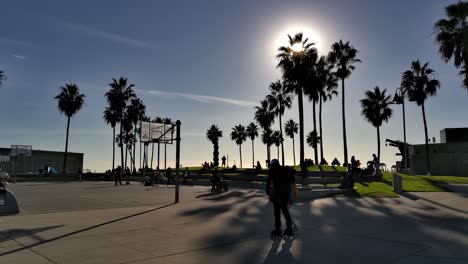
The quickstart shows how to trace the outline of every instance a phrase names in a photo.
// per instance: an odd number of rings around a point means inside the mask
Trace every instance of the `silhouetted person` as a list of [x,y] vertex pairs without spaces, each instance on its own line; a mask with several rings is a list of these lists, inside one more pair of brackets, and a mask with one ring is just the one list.
[[222,158],[222,167],[226,167],[226,158],[224,155]]
[[175,185],[176,183],[174,177],[172,175],[172,170],[169,166],[169,168],[167,168],[165,176],[166,176],[167,180],[167,187],[169,184],[171,180]]
[[373,156],[373,166],[374,164],[375,173],[373,174],[378,175],[380,171],[380,163],[379,159],[376,155],[376,154],[371,155]]
[[292,220],[289,212],[288,205],[292,189],[291,188],[292,183],[294,183],[294,177],[287,168],[280,165],[278,159],[273,159],[270,164],[271,164],[267,179],[266,190],[267,195],[269,195],[274,207],[275,229],[270,233],[273,237],[277,236],[281,236],[283,233],[281,229],[281,215],[280,211],[282,212],[286,221],[286,225],[287,227],[284,232],[284,235],[292,235],[293,233]]
[[218,172],[217,168],[215,168],[212,174],[212,180],[211,178],[212,185],[211,192],[215,192],[216,188],[215,188],[217,183],[218,184],[221,180],[218,174]]
[[114,174],[115,186],[119,185],[118,184],[122,185],[122,175],[123,171],[121,167],[122,166],[118,166],[115,170]]
[[357,166],[357,162],[354,155],[353,157],[352,155],[351,160],[351,168],[356,168]]
[[49,170],[49,166],[46,164],[45,163],[44,170],[44,176],[48,176]]
[[257,174],[261,172],[262,168],[260,163],[261,162],[257,161],[255,169],[255,171]]
[[188,167],[186,167],[183,175],[183,184],[186,184],[188,179],[190,175],[190,173],[188,169]]

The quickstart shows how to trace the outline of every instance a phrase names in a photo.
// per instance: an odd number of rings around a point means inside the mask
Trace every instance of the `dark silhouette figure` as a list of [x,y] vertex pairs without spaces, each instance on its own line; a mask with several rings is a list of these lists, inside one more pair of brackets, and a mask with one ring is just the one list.
[[356,168],[357,166],[357,162],[354,155],[353,157],[352,155],[351,160],[351,168]]
[[226,158],[224,155],[222,158],[222,167],[226,167]]
[[186,167],[183,175],[183,183],[184,185],[187,184],[187,180],[188,180],[190,176],[190,171],[189,173],[188,167]]
[[262,169],[262,167],[259,161],[257,161],[255,169],[256,174],[260,173]]
[[122,168],[123,167],[119,166],[115,169],[114,174],[115,186],[119,185],[118,184],[122,185],[122,172],[123,174]]
[[287,227],[284,232],[285,235],[289,235],[293,233],[292,224],[292,220],[289,211],[288,206],[290,198],[291,190],[291,185],[295,182],[294,177],[292,173],[290,173],[289,169],[284,167],[280,165],[278,159],[272,159],[270,169],[268,175],[266,187],[266,192],[274,206],[275,228],[270,235],[275,236],[280,236],[283,234],[281,230],[281,220],[280,211],[282,212],[286,221],[286,225]]
[[219,184],[221,180],[218,174],[217,168],[215,168],[212,174],[212,180],[211,178],[212,185],[211,192],[215,192],[216,188],[216,185]]
[[169,184],[171,180],[175,185],[176,183],[174,177],[172,175],[172,170],[169,166],[166,171],[166,174],[165,175],[167,179],[167,187]]

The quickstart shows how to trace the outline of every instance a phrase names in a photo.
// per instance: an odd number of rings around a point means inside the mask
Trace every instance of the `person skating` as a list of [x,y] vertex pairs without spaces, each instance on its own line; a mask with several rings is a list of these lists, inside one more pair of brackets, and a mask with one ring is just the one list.
[[[270,169],[268,174],[266,188],[266,192],[274,206],[275,228],[271,233],[271,237],[280,237],[284,235],[288,236],[293,235],[294,232],[291,218],[288,207],[291,191],[291,184],[294,183],[294,176],[287,169],[280,165],[278,159],[273,159],[270,164]],[[283,233],[281,230],[281,212],[282,212],[286,221],[286,228]]]
[[119,166],[115,169],[114,174],[115,186],[119,185],[118,184],[122,185],[122,168]]

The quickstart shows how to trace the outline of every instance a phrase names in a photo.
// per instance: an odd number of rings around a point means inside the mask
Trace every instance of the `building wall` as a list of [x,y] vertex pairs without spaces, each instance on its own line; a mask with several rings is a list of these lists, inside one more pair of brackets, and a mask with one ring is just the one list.
[[[47,151],[37,150],[32,150],[32,157],[21,157],[17,158],[16,163],[16,173],[27,173],[31,172],[36,173],[41,169],[45,169],[44,168],[46,164],[51,167],[55,168],[59,172],[61,172],[63,167],[64,152]],[[83,169],[83,153],[67,153],[67,172],[76,172]],[[2,170],[6,171],[10,173],[13,172],[14,164],[11,157],[9,162],[2,162],[0,163]],[[4,156],[9,154],[10,148],[0,148],[0,155]]]
[[464,142],[468,142],[468,128],[446,128],[440,131],[441,143],[447,143]]
[[[451,143],[429,144],[429,149],[431,169],[431,175],[437,175],[462,176],[468,176],[468,142],[460,143]],[[409,145],[409,162],[411,171],[416,174],[426,174],[426,167],[425,144],[419,145]]]

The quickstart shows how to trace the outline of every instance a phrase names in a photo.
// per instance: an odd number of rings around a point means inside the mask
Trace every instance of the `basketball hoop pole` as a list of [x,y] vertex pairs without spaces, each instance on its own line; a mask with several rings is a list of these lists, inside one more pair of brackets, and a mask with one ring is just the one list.
[[181,123],[178,119],[176,122],[176,167],[176,179],[175,198],[175,203],[179,203],[179,181],[180,163],[180,139],[181,141],[180,134],[180,129]]

